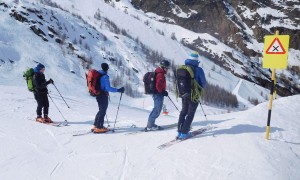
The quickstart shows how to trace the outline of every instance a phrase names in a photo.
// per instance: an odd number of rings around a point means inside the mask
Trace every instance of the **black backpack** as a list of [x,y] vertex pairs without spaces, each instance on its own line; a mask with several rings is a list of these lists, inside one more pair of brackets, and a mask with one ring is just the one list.
[[157,92],[156,87],[156,73],[154,72],[148,72],[144,75],[143,80],[144,84],[145,94],[155,94]]
[[176,80],[177,84],[178,92],[179,97],[181,97],[186,94],[191,94],[192,86],[192,80],[191,73],[188,71],[193,69],[192,68],[184,65],[179,67],[176,72]]

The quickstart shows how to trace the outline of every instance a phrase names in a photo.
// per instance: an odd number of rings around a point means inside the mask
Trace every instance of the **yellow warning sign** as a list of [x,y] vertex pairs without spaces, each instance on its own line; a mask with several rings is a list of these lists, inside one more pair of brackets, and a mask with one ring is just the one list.
[[263,61],[263,68],[273,68],[277,69],[277,68],[281,69],[285,69],[287,66],[288,53],[289,41],[289,35],[268,35],[270,36],[265,36],[264,46]]

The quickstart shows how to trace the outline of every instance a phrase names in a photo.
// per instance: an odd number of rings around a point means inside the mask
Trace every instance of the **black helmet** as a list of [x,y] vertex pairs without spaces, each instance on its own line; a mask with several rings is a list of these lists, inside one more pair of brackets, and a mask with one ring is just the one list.
[[163,67],[169,68],[168,67],[170,66],[170,62],[166,60],[163,60],[160,62],[160,66]]

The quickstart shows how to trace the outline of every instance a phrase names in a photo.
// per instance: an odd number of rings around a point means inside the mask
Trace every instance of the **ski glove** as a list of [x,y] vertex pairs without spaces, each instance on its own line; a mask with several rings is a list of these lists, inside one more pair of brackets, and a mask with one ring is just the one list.
[[118,89],[117,92],[124,93],[125,89],[126,88],[122,87]]
[[163,96],[168,96],[168,92],[164,90],[162,93]]
[[51,79],[47,81],[47,85],[51,83],[52,84],[55,82],[50,78]]

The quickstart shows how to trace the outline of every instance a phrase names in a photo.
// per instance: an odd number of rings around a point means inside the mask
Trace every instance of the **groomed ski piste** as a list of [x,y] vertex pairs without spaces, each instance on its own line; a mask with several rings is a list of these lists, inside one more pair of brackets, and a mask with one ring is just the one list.
[[[162,131],[140,133],[133,135],[126,135],[126,133],[136,131],[146,125],[148,115],[152,105],[151,99],[146,98],[143,108],[126,96],[122,99],[118,118],[116,124],[115,133],[109,132],[105,134],[92,134],[74,137],[73,134],[89,131],[92,125],[97,109],[97,105],[95,99],[87,97],[73,97],[62,93],[71,108],[69,110],[56,92],[51,92],[52,97],[69,122],[69,126],[56,127],[34,122],[36,103],[31,93],[26,91],[26,86],[8,86],[0,85],[1,92],[0,101],[0,140],[1,144],[0,155],[0,179],[53,179],[57,180],[72,179],[187,179],[300,179],[300,124],[299,119],[300,99],[299,95],[274,100],[272,115],[270,139],[265,140],[265,130],[267,119],[268,103],[264,103],[245,111],[223,114],[219,109],[203,106],[209,120],[207,122],[199,106],[192,126],[193,130],[206,126],[210,124],[214,129],[193,138],[176,144],[166,149],[161,150],[157,147],[173,139],[177,133],[176,128]],[[160,125],[165,125],[177,122],[178,113],[176,109],[172,107],[169,101],[165,99],[166,104],[170,107],[170,116],[160,116],[156,122]],[[108,117],[111,128],[114,122],[120,94],[111,94],[112,99],[108,109]],[[56,121],[64,120],[50,100],[50,114],[52,119]],[[132,128],[133,123],[138,128]],[[179,107],[181,103],[176,103]]]

